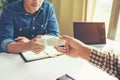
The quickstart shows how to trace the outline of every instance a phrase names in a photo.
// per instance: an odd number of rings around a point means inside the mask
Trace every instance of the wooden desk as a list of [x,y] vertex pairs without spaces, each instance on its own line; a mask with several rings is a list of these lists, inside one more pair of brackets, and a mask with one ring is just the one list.
[[86,61],[80,58],[72,58],[65,55],[60,56],[55,58],[51,58],[42,60],[35,61],[27,63],[24,62],[20,56],[21,55],[15,54],[11,54],[1,53],[0,56],[0,80],[57,80],[55,79],[65,74],[68,74],[75,78],[77,80],[117,80],[117,79],[109,75],[105,72],[93,66]]

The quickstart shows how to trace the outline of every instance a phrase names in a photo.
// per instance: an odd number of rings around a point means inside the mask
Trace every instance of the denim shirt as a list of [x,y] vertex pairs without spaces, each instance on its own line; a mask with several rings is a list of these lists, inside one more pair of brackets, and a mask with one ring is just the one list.
[[29,14],[25,12],[23,5],[23,1],[19,1],[12,3],[7,6],[3,11],[0,18],[0,52],[7,52],[7,49],[6,48],[8,43],[13,42],[15,41],[13,40],[19,36],[23,36],[29,38],[27,39],[31,39],[37,35],[42,35],[46,34],[50,35],[59,36],[59,27],[56,17],[53,5],[49,2],[44,1],[42,5],[37,12],[33,15],[34,14]]

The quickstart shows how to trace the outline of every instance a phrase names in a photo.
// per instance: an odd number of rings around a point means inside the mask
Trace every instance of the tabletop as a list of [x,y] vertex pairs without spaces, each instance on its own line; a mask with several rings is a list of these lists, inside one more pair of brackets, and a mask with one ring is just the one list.
[[64,55],[59,56],[54,58],[50,58],[41,60],[34,61],[26,63],[24,61],[19,54],[14,54],[0,53],[0,80],[57,80],[55,79],[65,74],[67,74],[71,76],[77,80],[118,80],[115,77],[111,76],[105,72],[101,70],[100,69],[95,67],[88,62],[80,58],[74,58]]

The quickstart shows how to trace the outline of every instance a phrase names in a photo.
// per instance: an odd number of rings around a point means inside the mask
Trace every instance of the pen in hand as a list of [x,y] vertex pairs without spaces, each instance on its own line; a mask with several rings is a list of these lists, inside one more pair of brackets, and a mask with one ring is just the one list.
[[49,56],[49,54],[45,51],[42,52]]

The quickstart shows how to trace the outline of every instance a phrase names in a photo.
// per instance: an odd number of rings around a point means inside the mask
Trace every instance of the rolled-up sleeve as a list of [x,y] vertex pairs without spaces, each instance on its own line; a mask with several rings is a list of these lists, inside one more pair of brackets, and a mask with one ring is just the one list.
[[14,40],[8,39],[7,39],[3,41],[1,45],[1,49],[2,47],[3,51],[8,52],[7,50],[7,46],[10,42],[14,42]]

